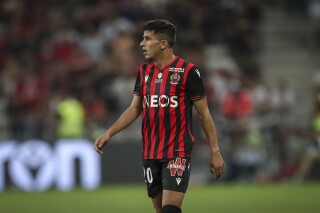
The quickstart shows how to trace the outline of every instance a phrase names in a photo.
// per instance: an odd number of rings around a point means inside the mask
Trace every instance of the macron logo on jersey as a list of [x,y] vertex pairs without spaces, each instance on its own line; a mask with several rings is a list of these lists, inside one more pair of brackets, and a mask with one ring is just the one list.
[[198,69],[195,70],[199,76],[200,79],[201,77],[200,73]]
[[170,97],[166,95],[160,95],[162,96],[154,95],[146,95],[148,96],[144,96],[143,103],[143,107],[169,107],[176,108],[178,105],[178,100],[177,102],[178,97],[176,96],[172,96]]
[[158,77],[155,81],[155,83],[162,83],[162,78],[163,74],[162,73],[158,73],[158,76],[156,77]]

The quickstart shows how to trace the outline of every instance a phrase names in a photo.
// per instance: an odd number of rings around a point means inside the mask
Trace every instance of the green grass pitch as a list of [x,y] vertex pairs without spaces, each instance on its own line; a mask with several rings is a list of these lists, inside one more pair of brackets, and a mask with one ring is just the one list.
[[[255,185],[245,184],[225,184],[201,186],[191,186],[185,198],[182,208],[184,213],[288,213],[313,213],[320,212],[320,183],[314,183],[312,184]],[[107,185],[93,191],[84,191],[79,189],[69,192],[58,192],[54,190],[40,193],[28,193],[11,190],[0,193],[0,213],[7,213],[92,213],[150,213],[154,212],[150,201],[146,194],[145,185]]]

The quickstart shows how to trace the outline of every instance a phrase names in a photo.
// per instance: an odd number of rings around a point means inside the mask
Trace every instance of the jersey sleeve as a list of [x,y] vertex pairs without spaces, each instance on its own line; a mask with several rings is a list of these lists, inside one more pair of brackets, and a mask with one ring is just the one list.
[[141,66],[137,75],[135,84],[133,92],[134,95],[138,95],[138,96],[142,95],[142,78],[141,69],[142,71]]
[[205,91],[203,83],[201,74],[197,67],[193,66],[189,72],[187,78],[186,86],[187,92],[187,93],[192,101],[196,101],[205,98]]

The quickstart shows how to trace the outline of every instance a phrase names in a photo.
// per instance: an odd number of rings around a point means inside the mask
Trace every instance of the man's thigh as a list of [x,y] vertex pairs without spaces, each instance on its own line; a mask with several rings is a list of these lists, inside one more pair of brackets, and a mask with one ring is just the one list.
[[152,198],[154,198],[163,190],[162,183],[162,170],[161,163],[157,160],[143,160],[144,177],[147,188],[148,196]]

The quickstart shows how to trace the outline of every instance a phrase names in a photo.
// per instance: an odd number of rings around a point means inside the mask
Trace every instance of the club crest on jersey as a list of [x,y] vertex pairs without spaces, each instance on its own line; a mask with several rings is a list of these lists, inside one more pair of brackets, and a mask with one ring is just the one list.
[[178,84],[180,79],[180,75],[176,73],[174,75],[173,73],[170,77],[170,84],[174,84],[174,85]]
[[145,77],[145,82],[147,82],[149,77],[148,75],[146,76]]
[[170,171],[171,176],[176,176],[174,175],[178,174],[178,176],[182,176],[182,175],[185,170],[186,166],[185,167],[186,161],[186,159],[176,158],[176,160],[171,160],[168,165],[167,168],[171,170]]
[[163,74],[162,73],[158,73],[157,80],[156,78],[155,83],[162,83],[162,78]]

